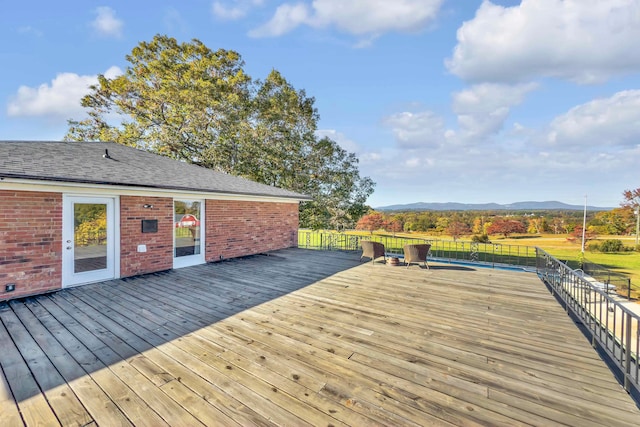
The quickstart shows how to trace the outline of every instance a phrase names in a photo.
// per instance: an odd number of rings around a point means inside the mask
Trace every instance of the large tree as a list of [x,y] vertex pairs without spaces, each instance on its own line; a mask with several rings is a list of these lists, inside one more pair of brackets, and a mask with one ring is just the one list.
[[636,216],[636,224],[635,231],[636,237],[635,242],[636,246],[636,250],[640,250],[639,242],[640,228],[640,188],[629,190],[624,190],[623,195],[625,200],[622,204],[623,208],[624,207],[632,208]]
[[453,239],[455,241],[462,236],[465,235],[471,234],[471,228],[465,223],[459,220],[455,220],[450,222],[446,229],[446,233],[450,235]]
[[364,230],[372,232],[378,230],[383,229],[386,221],[385,215],[381,213],[377,212],[372,212],[361,217],[357,223],[356,230]]
[[640,206],[640,188],[629,190],[624,190],[623,195],[625,200],[622,202],[622,206],[631,207],[636,207]]
[[373,191],[374,183],[369,177],[360,177],[357,157],[341,148],[333,140],[316,136],[318,116],[313,97],[308,97],[304,90],[297,90],[277,71],[273,70],[264,81],[254,80],[244,72],[241,56],[237,52],[220,49],[214,52],[197,40],[181,44],[171,37],[156,35],[151,42],[140,42],[125,59],[130,63],[122,75],[112,78],[100,75],[97,83],[81,101],[89,116],[82,120],[70,120],[66,139],[80,141],[112,141],[144,149],[209,168],[310,195],[314,201],[301,203],[300,219],[302,227],[325,228],[351,228],[367,210],[366,200]]
[[519,221],[515,220],[511,220],[500,218],[496,218],[487,228],[487,234],[502,234],[505,238],[509,237],[512,233],[526,233],[526,227]]

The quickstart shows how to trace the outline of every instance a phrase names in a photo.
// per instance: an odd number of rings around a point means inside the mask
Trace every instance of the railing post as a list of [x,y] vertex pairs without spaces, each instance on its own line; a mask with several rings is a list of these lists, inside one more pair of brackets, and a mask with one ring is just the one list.
[[497,244],[493,244],[492,247],[492,268],[495,268],[495,256]]
[[625,314],[626,322],[626,332],[624,342],[625,353],[624,374],[624,387],[627,392],[630,392],[631,386],[630,380],[631,370],[631,355],[632,351],[631,347],[631,338],[632,316]]

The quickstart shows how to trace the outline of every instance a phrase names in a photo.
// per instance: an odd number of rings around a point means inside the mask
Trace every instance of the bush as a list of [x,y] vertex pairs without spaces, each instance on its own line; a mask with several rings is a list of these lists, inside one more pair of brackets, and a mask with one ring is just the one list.
[[605,253],[623,252],[627,250],[622,241],[617,239],[609,239],[599,243],[594,242],[590,243],[588,249],[592,251],[599,251]]
[[484,234],[480,235],[473,235],[471,240],[475,243],[491,243],[491,242],[488,235],[487,234]]

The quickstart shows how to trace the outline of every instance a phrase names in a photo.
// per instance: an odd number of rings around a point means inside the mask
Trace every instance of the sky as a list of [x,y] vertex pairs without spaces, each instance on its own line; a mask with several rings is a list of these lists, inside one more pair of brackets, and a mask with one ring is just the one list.
[[80,101],[100,74],[113,78],[127,68],[126,56],[139,43],[161,33],[186,43],[196,38],[212,49],[236,50],[245,62],[244,70],[254,79],[263,79],[275,68],[296,88],[313,97],[320,116],[318,136],[328,136],[358,157],[361,175],[370,177],[377,185],[367,204],[374,207],[417,202],[503,203],[553,200],[580,205],[616,207],[623,201],[622,191],[640,187],[640,0],[201,0],[181,1],[59,0],[5,2],[0,20],[0,140],[62,140],[68,128],[67,120],[85,117]]

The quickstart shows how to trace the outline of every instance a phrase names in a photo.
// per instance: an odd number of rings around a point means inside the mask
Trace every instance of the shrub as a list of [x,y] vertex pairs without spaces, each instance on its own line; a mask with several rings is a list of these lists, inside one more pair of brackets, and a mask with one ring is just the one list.
[[491,242],[488,235],[487,234],[484,234],[480,235],[473,235],[471,240],[475,243],[491,243]]
[[604,253],[621,252],[625,251],[626,249],[622,241],[617,239],[609,239],[605,240],[599,244],[595,244],[593,243],[589,245],[589,250],[597,250]]

